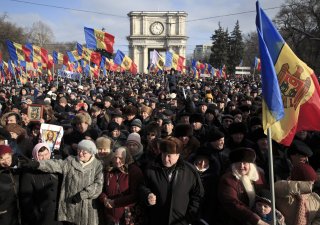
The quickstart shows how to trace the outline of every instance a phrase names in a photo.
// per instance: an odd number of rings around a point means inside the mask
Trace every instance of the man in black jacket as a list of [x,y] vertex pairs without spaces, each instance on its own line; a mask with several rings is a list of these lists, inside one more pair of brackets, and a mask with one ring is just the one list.
[[192,165],[180,158],[180,153],[182,149],[182,144],[180,140],[174,137],[169,137],[160,142],[161,155],[145,172],[145,184],[141,187],[142,191],[141,193],[142,200],[148,207],[149,224],[158,225],[179,225],[191,224],[198,219],[198,213],[200,205],[204,192],[200,178],[196,170]]

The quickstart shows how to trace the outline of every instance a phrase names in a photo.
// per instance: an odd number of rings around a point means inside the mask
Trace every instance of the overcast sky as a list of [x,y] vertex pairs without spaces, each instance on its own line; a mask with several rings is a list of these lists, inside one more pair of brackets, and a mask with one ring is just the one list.
[[[52,0],[48,1],[32,0],[1,0],[1,12],[9,14],[8,20],[13,22],[22,27],[31,27],[33,23],[40,20],[50,26],[54,33],[55,37],[55,41],[77,41],[84,44],[84,36],[83,27],[85,26],[98,29],[105,28],[106,32],[113,34],[116,37],[114,49],[119,49],[123,51],[127,54],[128,50],[128,43],[126,38],[129,34],[129,19],[127,15],[130,11],[184,11],[188,13],[187,22],[187,35],[189,38],[187,44],[187,55],[193,52],[195,45],[211,43],[210,37],[218,27],[219,21],[222,27],[227,28],[232,31],[237,20],[239,20],[240,28],[243,33],[247,33],[255,30],[255,0],[163,0],[159,1],[149,0]],[[285,0],[260,0],[260,5],[266,12],[270,18],[274,17]],[[49,6],[38,5],[36,4],[45,4]],[[90,11],[92,12],[84,12],[80,10]],[[203,19],[210,17],[214,17],[210,19]],[[77,10],[65,9],[70,8]]]

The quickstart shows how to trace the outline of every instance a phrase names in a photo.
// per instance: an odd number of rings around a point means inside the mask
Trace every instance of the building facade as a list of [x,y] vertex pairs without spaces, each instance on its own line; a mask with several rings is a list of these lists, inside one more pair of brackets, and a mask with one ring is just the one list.
[[186,35],[186,23],[187,13],[180,11],[161,11],[157,12],[149,11],[133,11],[127,14],[130,19],[130,34],[127,38],[129,45],[129,57],[137,64],[138,72],[146,72],[150,59],[150,55],[153,50],[157,50],[163,56],[167,50],[174,53],[186,57],[186,45],[188,37]]
[[212,45],[210,44],[205,44],[201,45],[196,45],[196,48],[195,46],[193,57],[195,60],[208,61],[210,57],[211,51],[211,49]]

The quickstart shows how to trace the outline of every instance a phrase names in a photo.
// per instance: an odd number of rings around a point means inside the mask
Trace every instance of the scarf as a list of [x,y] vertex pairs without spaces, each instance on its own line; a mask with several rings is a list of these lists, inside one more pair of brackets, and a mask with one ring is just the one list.
[[247,175],[241,175],[237,170],[234,163],[233,165],[232,163],[232,173],[236,178],[236,179],[240,180],[243,185],[246,192],[248,196],[249,200],[249,207],[252,208],[255,202],[255,197],[256,195],[254,187],[252,183],[252,181],[256,181],[259,179],[259,175],[256,166],[252,163],[250,163],[250,167],[249,171]]
[[304,225],[308,224],[307,208],[306,204],[306,200],[309,194],[299,194],[301,195],[297,195],[298,205],[297,213],[295,223],[295,225]]

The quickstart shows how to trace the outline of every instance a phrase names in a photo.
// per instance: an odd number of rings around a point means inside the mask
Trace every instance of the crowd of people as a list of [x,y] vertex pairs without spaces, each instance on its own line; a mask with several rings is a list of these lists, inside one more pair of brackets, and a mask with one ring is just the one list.
[[[141,74],[134,76],[127,74],[115,74],[95,80],[82,78],[81,82],[65,78],[48,82],[44,79],[34,79],[23,85],[17,85],[12,81],[5,82],[0,89],[0,225],[6,225],[148,225],[184,225],[191,224],[230,225],[241,224],[262,225],[271,224],[272,217],[271,198],[269,187],[268,141],[262,127],[262,108],[261,85],[259,77],[230,77],[226,79],[210,78],[196,79],[170,71],[162,75]],[[287,147],[273,142],[276,208],[276,220],[278,225],[295,225],[320,224],[320,203],[318,177],[316,172],[320,167],[320,132],[301,131],[296,134],[291,146]],[[40,128],[42,123],[62,126],[64,131],[60,146],[55,144],[55,134],[47,131],[42,138]],[[31,120],[27,108],[34,104],[43,108],[40,120]]]

